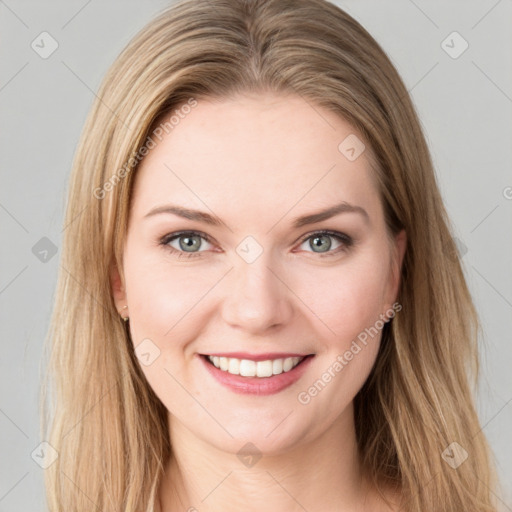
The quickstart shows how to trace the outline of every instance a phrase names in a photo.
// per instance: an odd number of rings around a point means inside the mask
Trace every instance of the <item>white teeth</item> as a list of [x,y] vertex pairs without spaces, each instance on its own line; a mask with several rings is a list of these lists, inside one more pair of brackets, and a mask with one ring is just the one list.
[[274,359],[272,363],[272,373],[275,375],[277,375],[283,372],[283,360],[281,359]]
[[283,371],[286,372],[290,370],[293,366],[293,360],[291,357],[289,358],[284,359],[283,366]]
[[228,369],[229,373],[237,375],[240,373],[240,359],[230,358],[229,361],[229,365]]
[[239,371],[241,376],[248,377],[252,377],[256,376],[256,362],[251,360],[247,360],[243,359],[245,360],[240,360]]
[[292,357],[261,361],[256,362],[252,360],[212,356],[208,356],[208,359],[219,369],[235,375],[240,375],[246,377],[260,377],[258,378],[268,377],[290,371],[302,361],[305,357]]
[[268,360],[264,361],[258,361],[256,365],[256,375],[259,377],[268,377],[272,376],[273,372],[273,365],[271,360]]

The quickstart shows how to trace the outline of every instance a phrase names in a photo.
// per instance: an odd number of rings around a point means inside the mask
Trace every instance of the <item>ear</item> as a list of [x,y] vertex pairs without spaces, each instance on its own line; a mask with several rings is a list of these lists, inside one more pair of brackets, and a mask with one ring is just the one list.
[[402,230],[394,236],[392,243],[392,257],[389,282],[385,303],[388,308],[392,308],[392,306],[396,301],[400,285],[402,265],[407,245],[407,238],[405,230]]
[[110,280],[112,292],[115,304],[118,311],[120,312],[127,304],[126,293],[124,284],[123,279],[115,262],[111,267],[110,274]]

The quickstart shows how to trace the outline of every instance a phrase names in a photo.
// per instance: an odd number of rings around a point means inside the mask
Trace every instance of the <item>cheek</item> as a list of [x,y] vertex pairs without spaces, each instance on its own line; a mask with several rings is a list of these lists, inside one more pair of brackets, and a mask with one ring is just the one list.
[[207,291],[213,287],[218,278],[215,272],[200,272],[196,266],[179,265],[168,261],[163,254],[148,255],[136,250],[127,253],[125,264],[126,272],[126,290],[128,295],[131,324],[138,337],[153,337],[161,339],[183,333],[182,325],[187,325],[189,331],[191,322],[200,309],[199,304]]
[[347,345],[361,333],[375,325],[383,310],[383,293],[385,281],[382,268],[380,265],[354,264],[329,269],[322,272],[309,272],[307,278],[301,278],[299,296],[302,297],[313,315],[318,318],[325,327],[322,331],[326,333],[325,340],[330,340],[330,345],[335,345],[338,350]]
[[[186,349],[200,334],[202,323],[199,319],[204,305],[201,300],[219,278],[219,272],[198,272],[198,267],[184,265],[179,268],[168,261],[162,256],[148,255],[142,250],[126,250],[124,262],[127,294],[130,314],[129,326],[132,341],[141,369],[154,392],[169,409],[181,411],[190,409],[190,399],[179,383],[184,382],[186,377],[187,359],[191,359],[193,352]],[[150,354],[145,359],[144,354]]]
[[368,377],[377,357],[383,328],[385,324],[380,315],[383,313],[382,293],[385,280],[382,264],[375,261],[375,265],[353,265],[326,272],[320,281],[311,279],[304,283],[303,291],[310,290],[305,301],[314,313],[328,329],[320,324],[318,332],[327,333],[320,338],[323,349],[310,379],[305,381],[297,397],[299,403],[310,416],[323,418],[318,427],[332,423],[354,398]]

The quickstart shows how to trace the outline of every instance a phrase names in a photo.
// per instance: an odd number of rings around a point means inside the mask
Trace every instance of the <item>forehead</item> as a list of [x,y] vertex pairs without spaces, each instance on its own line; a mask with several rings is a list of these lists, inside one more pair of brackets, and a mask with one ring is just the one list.
[[242,96],[225,100],[198,100],[196,106],[174,118],[172,127],[162,133],[161,138],[145,157],[138,170],[132,203],[132,216],[141,217],[152,207],[169,203],[179,204],[204,210],[206,206],[222,219],[226,216],[235,221],[242,211],[248,217],[260,218],[264,211],[270,217],[279,218],[292,208],[298,213],[345,201],[359,205],[378,214],[378,196],[368,158],[368,147],[354,160],[352,146],[357,153],[363,149],[361,138],[349,123],[332,112],[312,104],[298,96],[259,95],[255,96]]

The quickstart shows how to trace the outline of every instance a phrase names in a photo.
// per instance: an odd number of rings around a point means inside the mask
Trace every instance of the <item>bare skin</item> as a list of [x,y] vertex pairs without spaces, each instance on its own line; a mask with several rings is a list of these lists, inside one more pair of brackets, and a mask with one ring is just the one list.
[[[145,157],[137,174],[124,255],[124,281],[114,268],[112,275],[113,291],[118,311],[127,305],[132,340],[135,346],[147,339],[159,356],[142,369],[148,381],[169,412],[169,434],[173,451],[158,493],[159,511],[335,511],[390,511],[361,473],[354,426],[353,400],[374,366],[380,342],[380,331],[356,352],[353,343],[363,331],[394,312],[406,239],[404,231],[393,237],[386,230],[383,208],[368,161],[369,148],[352,162],[337,147],[355,129],[333,113],[310,105],[299,97],[266,95],[200,101]],[[212,377],[201,354],[236,352],[255,354],[290,352],[313,356],[298,380],[284,389],[267,395],[237,393]],[[200,210],[223,221],[214,225],[165,213],[146,216],[154,208],[170,204]],[[294,218],[317,212],[341,202],[357,207],[313,224],[293,226]],[[262,252],[249,264],[236,250],[250,235]],[[253,443],[260,459],[252,465],[236,456],[247,443]],[[187,257],[185,243],[195,236],[193,256]],[[188,233],[165,243],[160,243],[166,234]],[[326,384],[317,393],[308,391],[320,379]],[[317,233],[325,229],[348,236],[344,238]],[[334,363],[347,353],[341,370]],[[397,499],[390,490],[385,492],[388,499]]]

